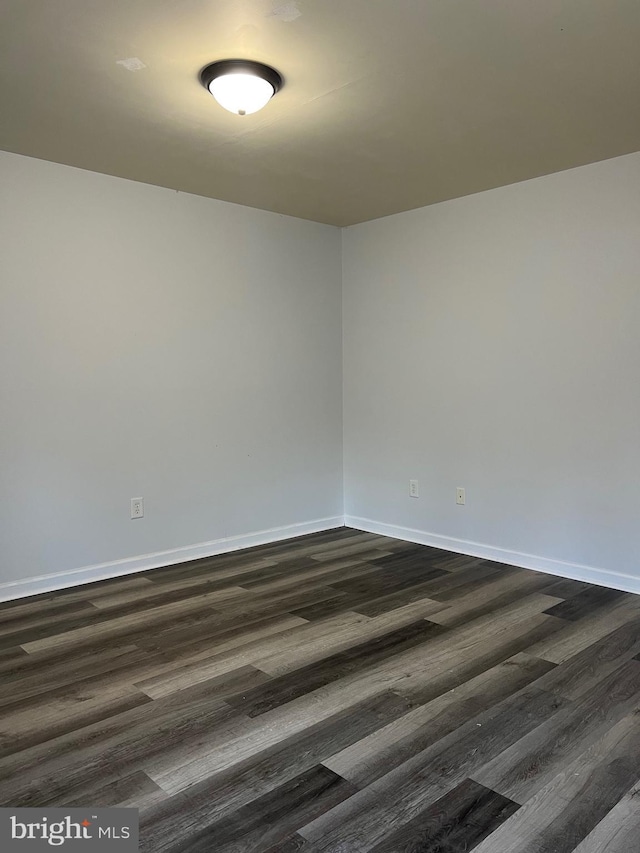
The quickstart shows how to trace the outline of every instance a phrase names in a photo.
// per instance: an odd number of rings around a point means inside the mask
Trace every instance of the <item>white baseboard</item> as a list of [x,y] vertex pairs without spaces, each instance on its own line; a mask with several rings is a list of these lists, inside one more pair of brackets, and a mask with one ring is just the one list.
[[7,601],[107,579],[121,577],[155,568],[171,565],[185,561],[208,557],[340,527],[344,526],[344,517],[338,516],[273,528],[243,535],[228,537],[194,545],[83,567],[65,572],[46,575],[0,584],[0,601]]
[[640,594],[640,578],[613,572],[609,570],[512,551],[484,544],[442,536],[424,531],[387,524],[369,519],[351,516],[345,516],[344,522],[345,526],[369,532],[467,555],[551,574],[556,576],[590,583],[633,593]]
[[449,537],[354,516],[328,518],[274,528],[150,554],[82,567],[74,570],[0,584],[0,602],[16,599],[112,578],[121,577],[147,570],[231,552],[237,550],[346,526],[365,531],[458,553],[481,558],[634,593],[640,594],[640,578],[593,567],[508,550],[484,544]]

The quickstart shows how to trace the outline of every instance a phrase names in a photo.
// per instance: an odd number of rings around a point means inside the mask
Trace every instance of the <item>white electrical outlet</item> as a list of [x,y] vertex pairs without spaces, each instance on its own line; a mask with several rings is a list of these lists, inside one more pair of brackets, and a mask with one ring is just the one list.
[[144,500],[141,496],[137,498],[131,498],[131,519],[136,519],[144,517]]
[[419,498],[419,493],[418,480],[413,479],[409,481],[409,496],[415,498]]
[[456,490],[456,505],[465,505],[465,488],[459,486]]

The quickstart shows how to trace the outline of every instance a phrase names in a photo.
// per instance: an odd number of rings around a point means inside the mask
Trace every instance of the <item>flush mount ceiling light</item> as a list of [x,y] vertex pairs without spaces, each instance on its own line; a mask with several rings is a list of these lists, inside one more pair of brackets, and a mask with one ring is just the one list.
[[200,76],[201,83],[213,96],[220,105],[229,111],[238,115],[246,115],[256,112],[264,107],[273,96],[283,86],[283,78],[275,69],[261,63],[248,60],[231,59],[215,62],[202,69]]

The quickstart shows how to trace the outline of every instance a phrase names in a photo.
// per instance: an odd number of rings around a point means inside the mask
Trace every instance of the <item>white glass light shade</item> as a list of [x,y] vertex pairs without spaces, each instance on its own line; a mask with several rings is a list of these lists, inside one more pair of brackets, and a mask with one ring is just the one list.
[[224,108],[233,113],[243,115],[254,113],[263,108],[275,93],[274,86],[265,79],[246,72],[231,72],[215,78],[209,84],[209,90],[218,103]]

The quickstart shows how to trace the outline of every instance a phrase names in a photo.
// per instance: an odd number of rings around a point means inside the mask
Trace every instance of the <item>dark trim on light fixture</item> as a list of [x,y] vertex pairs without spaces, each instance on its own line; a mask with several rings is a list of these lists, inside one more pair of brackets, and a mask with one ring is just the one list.
[[246,72],[254,76],[260,77],[272,85],[275,94],[284,86],[284,80],[281,74],[273,68],[262,63],[250,60],[234,59],[215,61],[201,69],[199,77],[202,84],[208,91],[212,81],[219,77],[229,74]]

